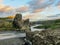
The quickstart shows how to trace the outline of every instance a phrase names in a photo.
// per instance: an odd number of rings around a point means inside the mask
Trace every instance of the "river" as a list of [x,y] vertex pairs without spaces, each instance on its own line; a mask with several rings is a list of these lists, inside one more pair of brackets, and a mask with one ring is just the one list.
[[[0,45],[22,45],[24,42],[23,37],[26,37],[26,33],[24,33],[13,31],[4,31],[0,32]],[[41,31],[46,29],[37,29],[33,27],[39,26],[41,25],[33,25],[35,26],[31,26],[31,31]]]
[[24,42],[23,37],[26,37],[26,33],[22,33],[13,31],[3,31],[5,32],[0,32],[0,45],[22,45]]
[[40,31],[45,30],[44,28],[38,29],[33,27],[42,26],[42,24],[38,24],[36,25],[31,26],[31,30],[32,32],[36,31]]

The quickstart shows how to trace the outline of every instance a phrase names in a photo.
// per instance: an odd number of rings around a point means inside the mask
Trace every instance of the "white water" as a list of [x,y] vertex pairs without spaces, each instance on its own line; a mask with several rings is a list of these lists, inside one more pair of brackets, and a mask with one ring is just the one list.
[[43,26],[40,24],[38,25],[31,26],[31,30],[32,32],[37,31],[41,31],[46,29],[41,28],[43,29],[38,29],[33,27],[39,26]]

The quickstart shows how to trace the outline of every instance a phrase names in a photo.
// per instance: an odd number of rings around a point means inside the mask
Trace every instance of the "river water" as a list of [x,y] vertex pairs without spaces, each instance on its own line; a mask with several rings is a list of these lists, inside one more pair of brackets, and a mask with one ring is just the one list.
[[[26,34],[24,33],[22,33],[14,31],[2,31],[4,32],[0,32],[0,45],[22,45],[24,42],[23,37],[26,37]],[[31,26],[31,31],[41,31],[46,29],[37,29],[33,27],[38,26],[40,25],[34,25],[36,26]]]
[[14,32],[10,31],[3,31],[5,32],[0,32],[0,45],[22,45],[24,42],[23,38],[27,36],[25,35],[27,34],[18,32],[12,31]]
[[31,25],[31,30],[32,32],[36,31],[40,31],[45,30],[44,28],[38,29],[33,27],[42,26],[42,24],[37,25],[39,24],[32,26]]
[[0,40],[0,45],[22,45],[24,43],[23,39],[15,38],[10,38],[12,39]]

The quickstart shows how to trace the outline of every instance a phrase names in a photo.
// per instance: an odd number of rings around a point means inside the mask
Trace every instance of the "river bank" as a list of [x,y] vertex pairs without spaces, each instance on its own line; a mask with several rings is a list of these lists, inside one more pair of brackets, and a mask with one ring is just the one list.
[[55,29],[53,30],[47,30],[39,31],[31,32],[27,32],[27,39],[31,41],[33,44],[34,45],[60,45],[60,29]]

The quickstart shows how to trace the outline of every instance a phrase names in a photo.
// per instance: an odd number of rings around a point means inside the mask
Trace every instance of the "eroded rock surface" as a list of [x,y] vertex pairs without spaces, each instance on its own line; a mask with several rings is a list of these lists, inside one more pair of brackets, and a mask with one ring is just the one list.
[[56,30],[47,30],[39,32],[40,31],[34,32],[27,32],[27,39],[31,41],[33,45],[60,45],[60,30],[58,29]]
[[15,28],[20,30],[21,32],[21,30],[26,31],[30,31],[29,19],[23,20],[22,18],[22,14],[16,14],[16,15],[13,21],[13,27],[15,27]]

